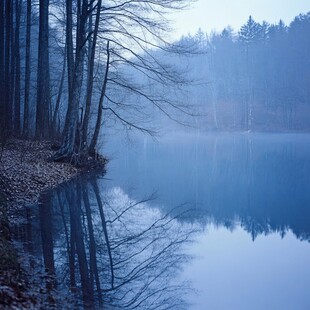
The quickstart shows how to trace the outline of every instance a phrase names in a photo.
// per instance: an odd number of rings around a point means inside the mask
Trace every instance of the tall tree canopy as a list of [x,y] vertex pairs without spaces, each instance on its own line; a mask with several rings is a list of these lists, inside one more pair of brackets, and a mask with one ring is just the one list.
[[155,49],[168,53],[174,52],[181,53],[180,49],[165,41],[165,35],[169,30],[169,24],[166,17],[169,12],[185,8],[192,0],[165,0],[147,1],[133,0],[129,1],[121,0],[114,1],[90,0],[62,0],[56,1],[40,0],[37,6],[33,6],[31,0],[7,0],[1,4],[0,17],[0,38],[1,104],[1,119],[2,136],[21,135],[43,139],[60,136],[62,141],[54,160],[73,160],[77,162],[86,157],[95,153],[101,125],[104,119],[103,112],[112,115],[125,125],[134,127],[141,130],[149,130],[135,122],[134,117],[128,117],[130,113],[124,114],[123,111],[132,109],[136,114],[145,110],[121,99],[121,93],[130,93],[147,101],[168,115],[167,108],[184,109],[166,96],[151,93],[138,82],[126,76],[129,72],[165,86],[184,83],[184,79],[171,67],[162,64],[156,55]]

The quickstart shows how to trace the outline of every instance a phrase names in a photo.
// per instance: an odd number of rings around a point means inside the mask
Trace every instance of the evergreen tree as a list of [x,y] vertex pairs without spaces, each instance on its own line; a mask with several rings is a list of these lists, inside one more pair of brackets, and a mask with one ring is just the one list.
[[241,42],[247,46],[248,46],[258,41],[261,37],[262,30],[262,26],[259,23],[255,22],[251,15],[249,18],[246,24],[242,26],[239,32],[239,38],[240,42]]

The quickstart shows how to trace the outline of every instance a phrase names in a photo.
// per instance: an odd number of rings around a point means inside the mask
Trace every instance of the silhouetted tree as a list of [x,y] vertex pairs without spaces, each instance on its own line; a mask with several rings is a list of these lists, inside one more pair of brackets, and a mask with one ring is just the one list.
[[0,128],[1,132],[0,136],[1,140],[5,130],[5,94],[6,96],[5,87],[5,51],[4,47],[5,37],[5,8],[4,1],[0,6]]
[[21,68],[20,45],[20,21],[21,17],[22,5],[23,4],[22,0],[15,0],[15,41],[14,51],[15,63],[15,83],[14,106],[14,131],[15,135],[20,136],[21,132]]
[[[73,160],[77,163],[89,154],[94,155],[103,119],[103,110],[111,114],[125,124],[141,130],[145,130],[131,119],[133,115],[124,116],[116,110],[121,106],[126,106],[106,94],[108,89],[114,87],[124,90],[142,98],[152,104],[164,113],[168,114],[165,107],[169,106],[178,109],[171,99],[163,96],[163,94],[151,96],[140,87],[124,79],[126,66],[142,75],[163,85],[175,82],[181,84],[184,80],[167,67],[162,66],[158,60],[148,51],[148,47],[157,47],[166,51],[171,50],[171,46],[158,35],[159,31],[165,30],[165,20],[163,16],[166,12],[184,7],[187,1],[147,1],[142,3],[138,1],[120,1],[103,7],[101,1],[91,2],[87,0],[77,2],[77,24],[73,24],[72,7],[72,1],[66,1],[66,36],[68,56],[68,107],[61,146],[54,158],[56,160]],[[100,67],[96,61],[97,57],[106,58],[106,68],[101,68],[104,72],[99,80],[94,74],[95,65]],[[98,96],[94,96],[94,81],[95,77],[102,86]],[[108,102],[114,103],[115,107],[103,107],[103,102],[106,98]],[[90,126],[92,113],[99,115],[94,122],[96,126]],[[86,60],[87,66],[87,77],[84,83],[83,75]],[[108,45],[111,47],[104,51],[100,50],[100,45]],[[80,95],[84,91],[83,86],[85,86],[85,101],[81,100]],[[113,62],[113,75],[118,77],[108,76],[112,71],[108,69]],[[131,110],[139,111],[133,102]],[[85,57],[87,42],[88,40],[88,58]],[[74,42],[72,35],[76,30],[76,41]],[[145,37],[137,35],[136,33],[145,32]],[[98,104],[92,104],[95,99]],[[74,48],[76,53],[72,54]],[[127,107],[131,106],[129,102]]]
[[11,75],[11,68],[10,66],[12,57],[11,50],[12,52],[12,41],[13,25],[12,14],[13,10],[12,5],[12,0],[6,0],[5,9],[5,80],[4,87],[5,93],[4,108],[5,106],[4,113],[5,131],[5,135],[11,134],[12,128],[12,92]]
[[49,0],[40,0],[39,5],[39,37],[38,58],[37,81],[37,91],[36,114],[36,121],[35,136],[37,139],[49,137],[50,133],[50,116],[51,106],[50,83],[49,58]]
[[25,76],[24,80],[25,80],[24,100],[24,104],[23,131],[23,135],[26,137],[30,136],[29,135],[29,125],[30,127],[29,121],[30,89],[30,81],[31,75],[30,66],[31,58],[30,60],[31,54],[30,56],[31,36],[31,32],[32,10],[32,2],[31,0],[27,0],[26,21],[26,35],[25,56]]

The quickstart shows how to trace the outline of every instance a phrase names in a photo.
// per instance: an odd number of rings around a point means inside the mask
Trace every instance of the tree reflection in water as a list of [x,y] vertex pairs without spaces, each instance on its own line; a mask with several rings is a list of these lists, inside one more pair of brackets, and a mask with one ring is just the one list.
[[[104,194],[100,193],[96,178],[87,178],[80,176],[75,180],[44,196],[39,207],[38,223],[32,220],[31,225],[30,236],[35,235],[35,230],[41,234],[42,253],[35,253],[43,256],[44,264],[50,278],[54,274],[55,283],[46,283],[47,290],[55,290],[62,293],[70,291],[75,298],[75,306],[87,309],[105,308],[112,309],[183,309],[188,308],[183,299],[185,291],[189,290],[189,286],[176,280],[179,271],[182,266],[190,257],[183,252],[184,245],[189,242],[196,230],[195,225],[180,223],[177,218],[183,215],[181,211],[163,215],[158,209],[148,207],[148,201],[155,197],[149,197],[138,202],[132,200],[119,188],[113,188]],[[32,243],[38,242],[38,238],[33,238]],[[80,306],[77,300],[81,300]]]

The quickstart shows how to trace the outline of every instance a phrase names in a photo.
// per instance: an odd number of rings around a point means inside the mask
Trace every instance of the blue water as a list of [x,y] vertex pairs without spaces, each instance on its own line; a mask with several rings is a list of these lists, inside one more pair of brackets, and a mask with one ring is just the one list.
[[310,309],[310,243],[310,136],[305,134],[241,134],[179,134],[167,136],[157,141],[144,137],[132,144],[123,143],[121,147],[109,146],[111,159],[108,169],[106,186],[118,186],[135,199],[155,191],[158,198],[153,204],[164,212],[170,208],[186,202],[188,207],[197,209],[196,219],[202,224],[203,231],[196,236],[196,242],[187,250],[195,257],[184,270],[182,278],[192,281],[192,287],[199,292],[188,297],[192,304],[191,309]]
[[25,227],[21,228],[25,249],[32,255],[28,266],[34,266],[34,262],[40,262],[49,277],[42,276],[42,286],[46,286],[46,294],[54,294],[55,304],[70,309],[136,309],[243,310],[253,309],[264,310],[305,310],[310,308],[310,134],[264,134],[244,133],[201,134],[179,133],[161,137],[157,141],[145,136],[138,136],[130,142],[112,136],[107,138],[102,150],[110,159],[105,175],[83,175],[42,196],[40,204],[27,210]]

